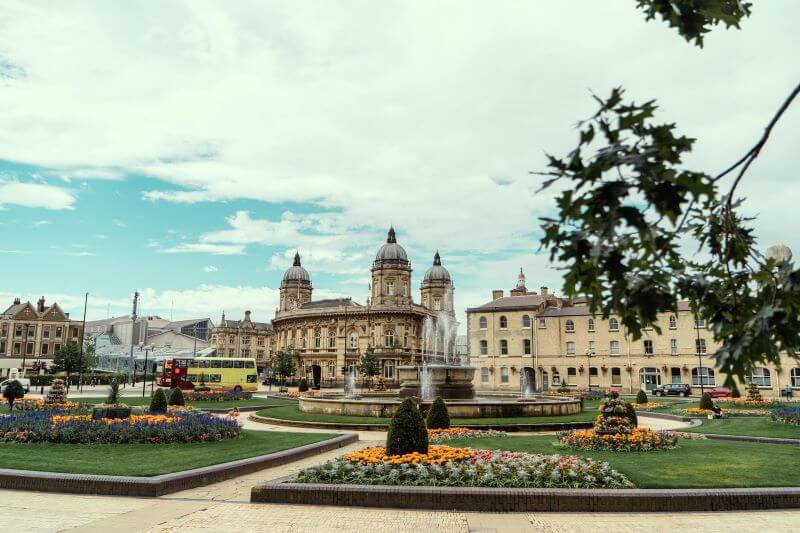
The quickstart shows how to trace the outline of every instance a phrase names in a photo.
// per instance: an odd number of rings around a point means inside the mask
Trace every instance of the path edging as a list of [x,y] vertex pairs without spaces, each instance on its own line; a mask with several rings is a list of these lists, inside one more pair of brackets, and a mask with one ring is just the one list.
[[178,472],[149,477],[72,474],[64,473],[6,469],[0,469],[0,489],[89,494],[148,497],[153,497],[214,483],[260,470],[289,463],[351,444],[358,441],[358,434],[344,434],[323,441],[264,455]]

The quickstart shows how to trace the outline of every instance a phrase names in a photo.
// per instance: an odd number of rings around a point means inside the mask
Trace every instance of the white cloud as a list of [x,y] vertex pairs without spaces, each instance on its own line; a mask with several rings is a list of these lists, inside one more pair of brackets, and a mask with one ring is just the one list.
[[123,228],[127,228],[128,226],[129,225],[125,222],[121,220],[117,219],[113,219],[112,222],[113,225],[119,227]]
[[166,253],[206,253],[214,255],[240,255],[244,254],[244,246],[238,245],[209,244],[203,243],[182,243],[170,248],[163,250]]
[[18,255],[23,254],[28,254],[32,252],[26,250],[4,249],[0,249],[0,254]]
[[218,268],[217,267],[212,265],[208,265],[208,266],[203,267],[203,272],[209,273],[213,273],[218,272]]
[[33,226],[38,227],[39,227],[52,224],[52,222],[48,220],[40,220],[33,222]]
[[0,208],[6,205],[14,205],[32,208],[42,208],[56,210],[73,209],[76,198],[73,192],[65,188],[40,183],[0,182]]
[[86,251],[80,251],[76,252],[66,252],[66,254],[65,255],[78,257],[82,257],[95,256],[96,254],[92,252]]
[[94,234],[91,236],[95,239],[104,240],[108,238],[105,234]]

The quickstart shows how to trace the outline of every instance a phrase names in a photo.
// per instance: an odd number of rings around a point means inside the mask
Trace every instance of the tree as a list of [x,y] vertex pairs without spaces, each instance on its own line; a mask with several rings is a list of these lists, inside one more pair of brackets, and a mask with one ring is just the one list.
[[636,403],[639,404],[644,404],[648,403],[648,399],[647,395],[645,391],[640,389],[637,394]]
[[402,455],[414,452],[426,454],[428,450],[428,436],[424,421],[416,405],[411,398],[406,398],[399,406],[390,423],[387,435],[386,455]]
[[154,392],[151,398],[149,409],[152,412],[166,412],[168,405],[168,400],[165,393],[163,389],[159,388]]
[[25,392],[24,388],[18,380],[12,380],[11,382],[4,386],[2,393],[4,398],[8,401],[9,405],[9,412],[13,411],[13,405],[15,400],[24,397]]
[[285,385],[285,378],[294,376],[296,372],[296,367],[294,359],[293,348],[291,346],[285,350],[281,350],[275,353],[272,360],[272,366],[276,374],[278,374],[281,378],[281,386]]
[[184,406],[186,405],[184,396],[182,391],[179,387],[175,387],[170,393],[168,401],[168,405],[180,406]]
[[78,372],[84,369],[92,367],[96,364],[96,358],[93,352],[85,351],[82,354],[79,347],[75,342],[68,342],[60,347],[54,355],[53,368],[58,372],[66,372],[67,384],[69,384],[69,377],[71,373]]
[[359,366],[359,371],[368,378],[369,386],[371,386],[372,380],[373,377],[379,374],[380,370],[380,364],[374,353],[374,348],[370,346],[365,351],[361,358]]
[[[678,300],[688,299],[697,318],[713,325],[711,332],[721,347],[714,355],[717,367],[727,374],[726,386],[735,387],[732,376],[742,379],[751,368],[764,363],[778,364],[783,351],[794,357],[800,345],[800,273],[779,249],[762,256],[747,220],[739,211],[743,201],[735,195],[736,188],[767,142],[773,128],[800,91],[798,84],[778,109],[753,147],[723,172],[711,173],[684,167],[683,158],[691,152],[695,139],[676,133],[675,123],[655,123],[656,101],[624,101],[624,90],[616,87],[606,99],[594,96],[599,108],[593,116],[579,123],[579,144],[562,158],[550,156],[542,190],[558,182],[564,187],[557,199],[557,216],[542,219],[542,247],[550,251],[550,258],[565,265],[564,290],[567,296],[587,296],[591,312],[618,315],[634,340],[639,339],[643,328],[652,327],[660,332],[657,322],[658,313],[676,312]],[[750,3],[733,0],[639,0],[637,5],[651,20],[658,15],[690,42],[702,47],[704,35],[719,23],[738,28],[741,20],[750,15]],[[721,188],[725,177],[731,180],[727,188]]]
[[448,410],[445,403],[441,397],[437,397],[432,404],[427,414],[426,423],[428,429],[446,429],[450,427],[450,418]]

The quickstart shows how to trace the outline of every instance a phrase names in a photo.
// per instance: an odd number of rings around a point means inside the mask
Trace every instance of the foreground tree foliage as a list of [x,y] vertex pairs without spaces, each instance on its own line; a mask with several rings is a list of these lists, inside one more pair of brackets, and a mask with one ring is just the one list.
[[[676,312],[678,300],[688,300],[697,318],[706,321],[721,347],[714,355],[717,367],[730,376],[744,377],[757,364],[779,364],[781,351],[795,357],[800,345],[800,273],[781,251],[766,258],[759,249],[748,219],[740,213],[743,200],[735,195],[736,188],[769,139],[772,130],[800,91],[798,84],[780,106],[751,150],[727,169],[715,175],[699,169],[686,168],[683,162],[696,140],[678,133],[675,123],[656,121],[656,101],[625,101],[622,88],[613,89],[607,99],[594,96],[599,108],[593,116],[579,123],[579,145],[562,158],[550,156],[542,189],[558,184],[564,188],[557,198],[557,216],[542,219],[544,234],[540,244],[565,268],[565,293],[587,296],[591,311],[606,317],[616,313],[634,340],[641,338],[643,328],[652,327],[659,332],[658,313]],[[750,14],[750,4],[731,0],[641,0],[637,3],[650,20],[659,14],[685,38],[702,47],[703,35],[718,23],[738,27],[740,20]]]

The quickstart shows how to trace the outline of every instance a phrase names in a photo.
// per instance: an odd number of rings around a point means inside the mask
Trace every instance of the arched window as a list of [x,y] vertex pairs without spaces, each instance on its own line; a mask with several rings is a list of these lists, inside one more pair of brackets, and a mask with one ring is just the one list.
[[610,331],[618,331],[619,329],[619,323],[617,319],[612,317],[609,321],[609,327]]
[[385,360],[387,361],[384,361],[384,378],[389,379],[393,379],[394,377],[394,361],[389,360]]
[[761,367],[754,368],[749,376],[748,375],[746,381],[749,385],[752,382],[756,384],[759,387],[771,388],[771,374],[769,369]]
[[317,330],[314,335],[314,348],[318,349],[321,348],[321,331]]
[[576,342],[570,341],[566,343],[566,355],[570,355],[574,356],[575,354],[575,343]]
[[392,347],[394,344],[394,332],[391,330],[387,330],[384,334],[385,339],[384,337],[385,346],[388,347]]
[[588,331],[590,332],[594,332],[595,330],[595,323],[594,319],[590,318],[589,320],[588,318]]
[[501,382],[503,384],[508,384],[509,382],[509,371],[508,367],[503,366],[500,370]]
[[500,343],[500,351],[501,355],[507,355],[508,353],[508,341],[506,340],[501,340]]
[[499,324],[501,329],[506,329],[508,324],[507,317],[505,316],[500,316],[499,320]]
[[522,327],[525,328],[530,328],[531,326],[531,320],[530,316],[526,314],[522,316]]
[[436,310],[441,310],[441,301],[439,297],[434,297],[433,302],[433,309]]
[[792,368],[790,375],[790,383],[791,387],[796,388],[800,388],[800,368]]
[[391,281],[387,281],[386,287],[387,289],[387,295],[392,296],[394,295],[394,283]]
[[671,330],[677,329],[677,320],[676,316],[670,314],[669,319],[669,329],[673,329]]
[[486,317],[482,316],[479,319],[479,328],[482,329],[487,329],[487,321]]
[[571,320],[566,320],[565,324],[565,328],[566,332],[574,332],[575,330],[575,326],[573,321]]
[[331,378],[335,377],[335,362],[333,361],[329,361],[327,366],[328,372],[328,377]]
[[488,342],[485,340],[481,340],[480,343],[480,355],[487,355],[488,353]]
[[307,348],[307,337],[305,333],[303,333],[301,339],[301,347],[303,348]]
[[336,344],[336,335],[334,331],[330,331],[328,335],[328,346],[330,349],[334,349]]
[[481,367],[481,383],[484,384],[488,384],[489,382],[489,370],[487,367],[483,367],[482,369]]
[[697,367],[692,369],[692,386],[700,386],[702,381],[702,386],[715,386],[715,373],[713,368],[706,367],[698,368]]
[[352,349],[358,349],[358,336],[356,332],[351,332],[349,336],[349,348]]
[[558,371],[554,371],[553,373],[552,371],[552,384],[555,385],[560,385],[561,381],[560,379],[560,375]]

